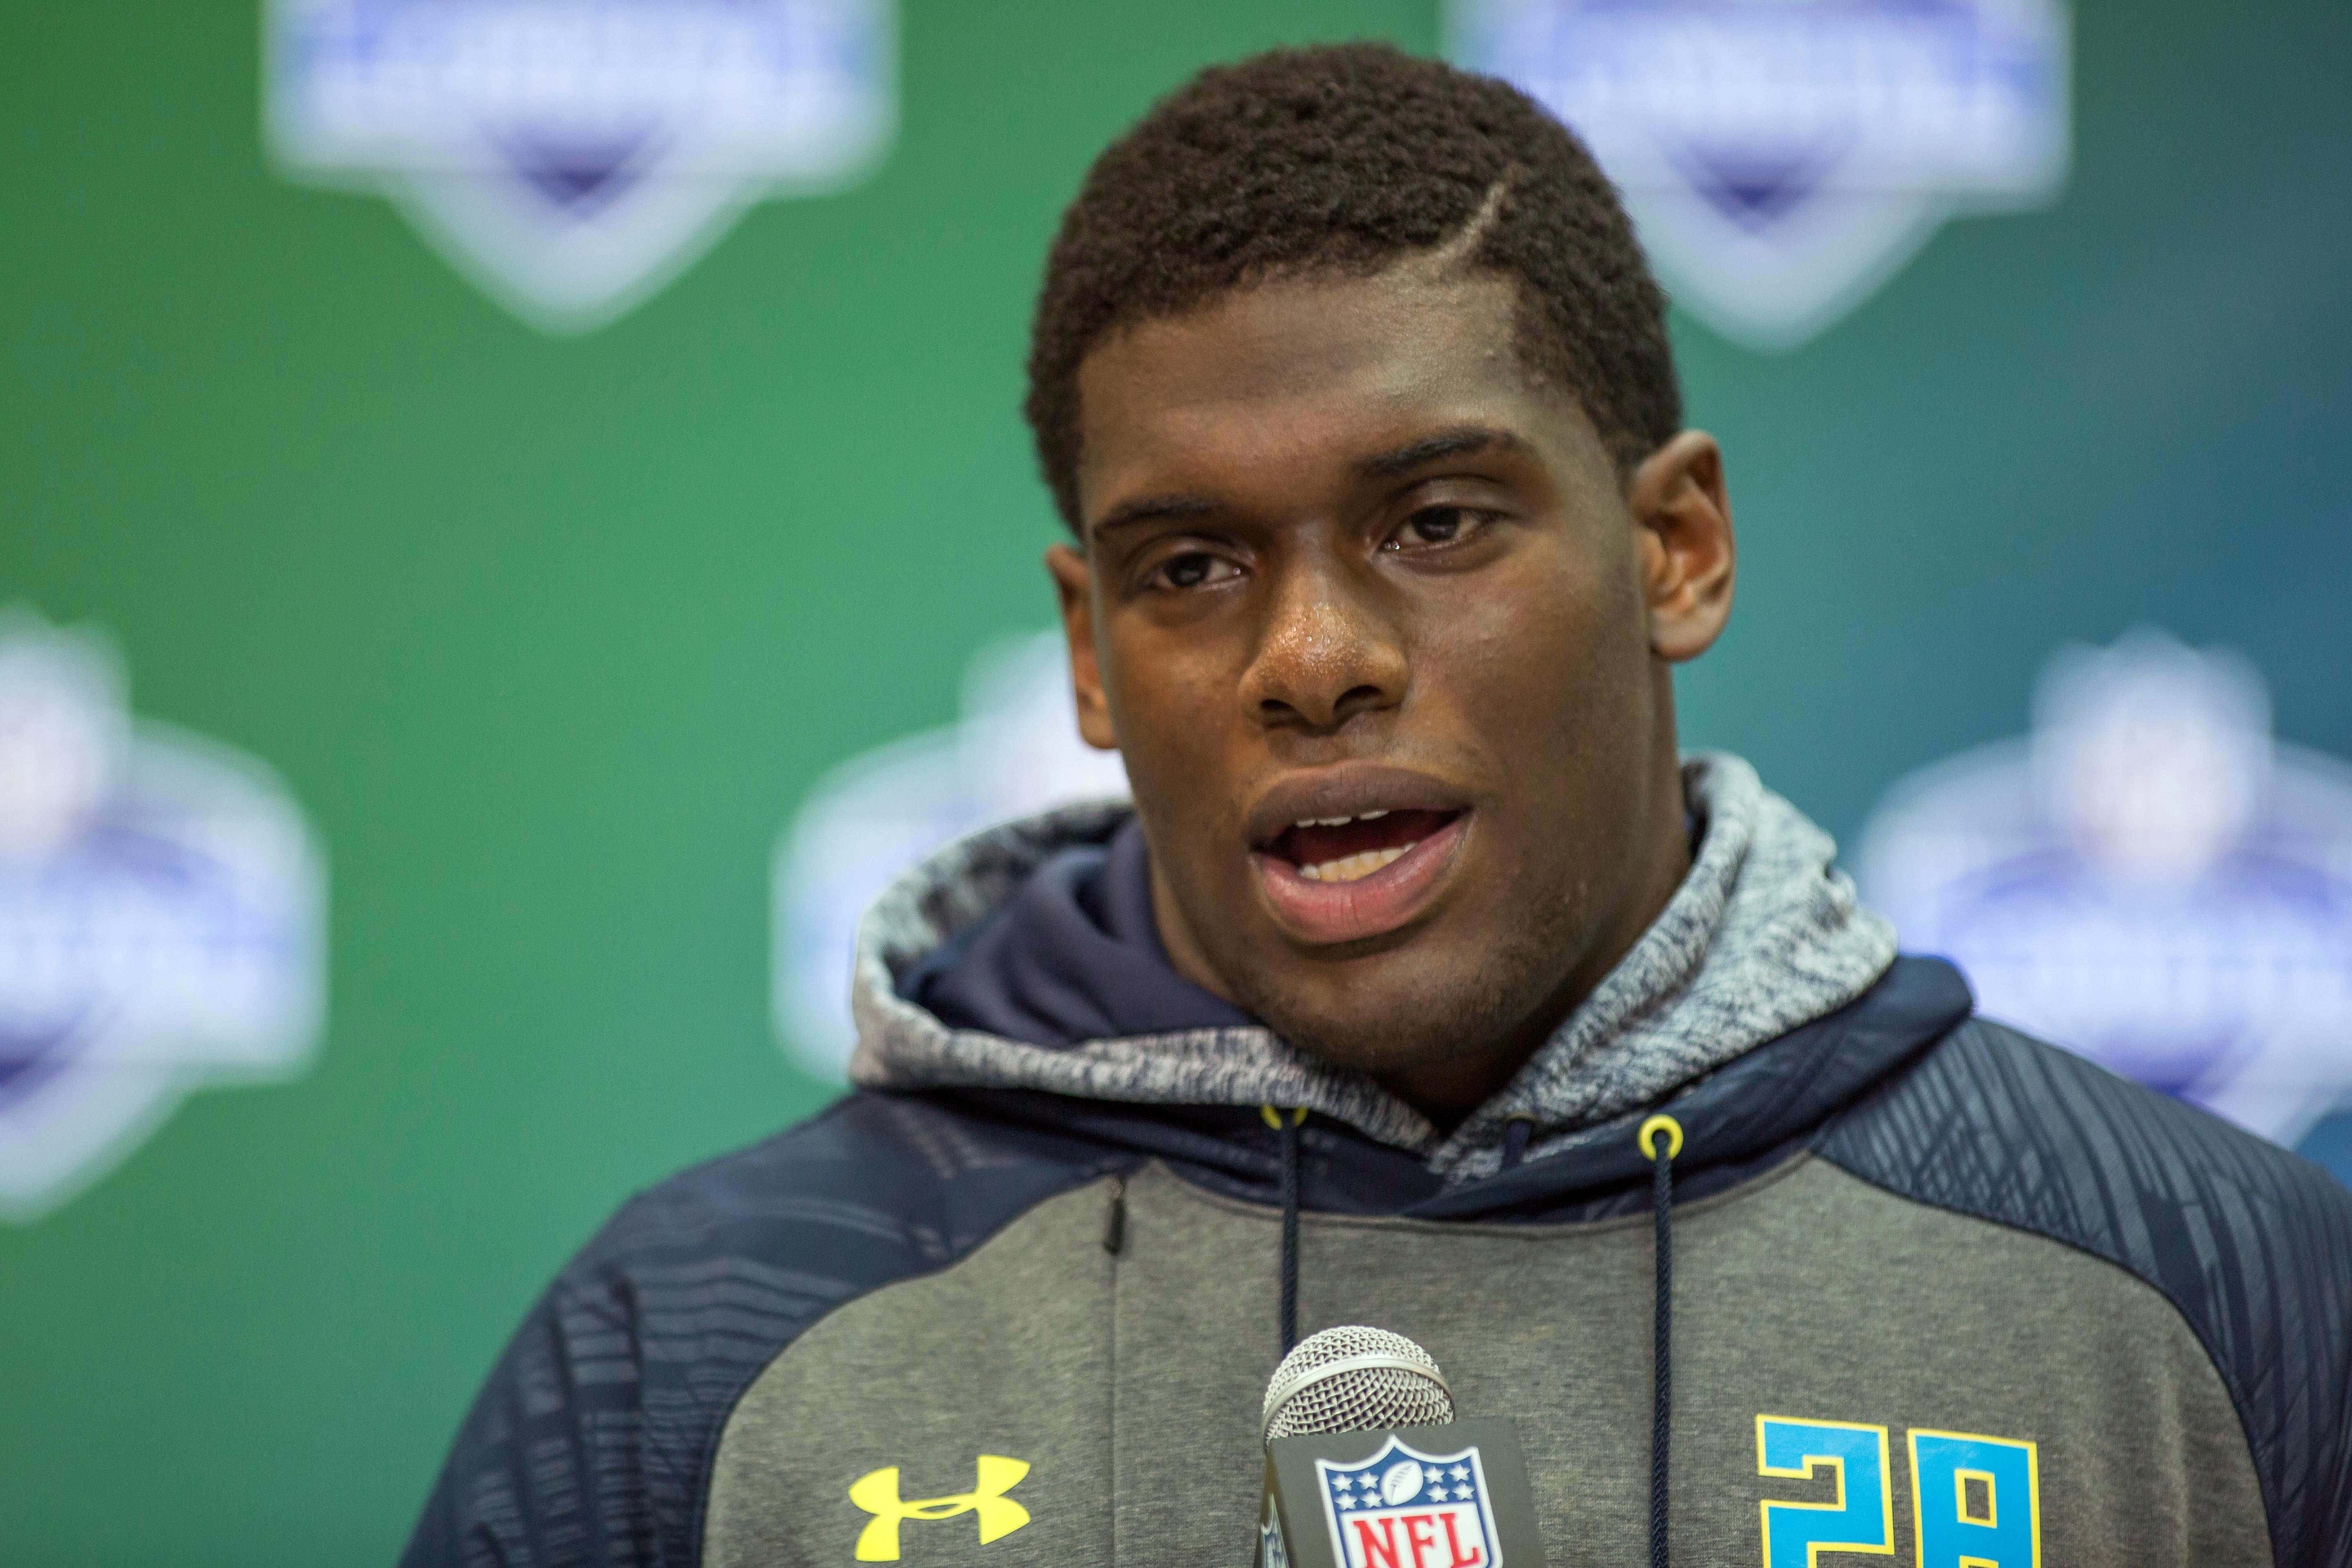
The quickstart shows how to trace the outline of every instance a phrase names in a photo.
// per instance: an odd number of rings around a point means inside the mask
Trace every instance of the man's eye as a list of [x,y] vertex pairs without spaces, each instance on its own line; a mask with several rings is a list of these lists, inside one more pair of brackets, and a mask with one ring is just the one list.
[[1411,515],[1385,542],[1383,548],[1397,551],[1451,544],[1475,532],[1486,520],[1485,514],[1461,506],[1433,506],[1422,509]]
[[1189,589],[1228,579],[1237,574],[1233,563],[1214,555],[1201,552],[1189,552],[1171,558],[1157,570],[1153,576],[1160,583],[1171,588]]

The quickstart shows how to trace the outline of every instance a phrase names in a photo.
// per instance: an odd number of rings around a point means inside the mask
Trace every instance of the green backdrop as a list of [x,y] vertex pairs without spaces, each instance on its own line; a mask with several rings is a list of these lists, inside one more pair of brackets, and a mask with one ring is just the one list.
[[[975,646],[1049,618],[1037,556],[1054,531],[1016,413],[1029,294],[1049,228],[1093,149],[1194,65],[1280,41],[1373,35],[1434,48],[1431,4],[908,4],[902,19],[903,130],[876,177],[849,195],[763,205],[669,289],[601,333],[553,340],[517,323],[450,270],[383,200],[291,186],[271,174],[258,136],[257,20],[251,0],[62,5],[10,0],[0,25],[0,596],[110,630],[129,658],[135,706],[267,759],[319,825],[332,871],[330,1022],[315,1070],[288,1086],[200,1093],[117,1172],[37,1225],[0,1229],[0,1562],[32,1564],[362,1563],[393,1556],[467,1397],[528,1300],[632,1188],[811,1111],[830,1091],[790,1067],[767,1023],[768,847],[828,763],[953,714],[957,678]],[[2076,161],[2064,198],[2046,214],[1958,222],[1860,311],[1798,353],[1760,357],[1678,323],[1691,412],[1728,447],[1744,565],[1734,631],[1683,683],[1687,738],[1732,747],[1843,837],[1904,770],[2023,727],[2032,677],[2053,645],[2151,622],[2250,653],[2272,681],[2284,737],[2352,753],[2344,600],[2352,578],[2351,16],[2338,0],[2084,0],[2077,6]]]

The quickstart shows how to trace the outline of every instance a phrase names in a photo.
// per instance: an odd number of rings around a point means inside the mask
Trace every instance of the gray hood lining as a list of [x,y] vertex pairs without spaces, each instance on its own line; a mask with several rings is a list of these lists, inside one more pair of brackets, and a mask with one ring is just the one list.
[[1007,1088],[1130,1103],[1304,1107],[1425,1158],[1433,1169],[1459,1180],[1498,1169],[1504,1129],[1514,1119],[1535,1124],[1528,1158],[1539,1158],[1577,1131],[1638,1111],[1751,1048],[1851,1002],[1884,974],[1895,954],[1892,927],[1859,903],[1851,880],[1834,867],[1834,843],[1737,758],[1715,752],[1685,761],[1685,795],[1703,830],[1690,873],[1643,938],[1500,1092],[1443,1138],[1428,1119],[1365,1075],[1331,1068],[1295,1049],[1264,1027],[1215,1028],[1088,1041],[1058,1049],[950,1027],[897,994],[898,979],[930,951],[987,917],[1045,860],[1067,845],[1105,840],[1130,810],[1124,802],[1084,803],[987,829],[949,847],[892,884],[860,924],[851,1000],[859,1039],[849,1068],[853,1081],[868,1088]]

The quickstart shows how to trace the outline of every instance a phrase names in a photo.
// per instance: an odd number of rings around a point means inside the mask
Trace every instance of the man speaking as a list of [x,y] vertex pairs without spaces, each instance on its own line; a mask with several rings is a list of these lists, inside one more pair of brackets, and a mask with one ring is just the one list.
[[[979,834],[908,874],[866,916],[856,971],[856,1091],[818,1118],[635,1198],[562,1275],[522,1325],[466,1422],[407,1553],[410,1564],[1234,1563],[1256,1547],[1268,1375],[1302,1334],[1371,1324],[1435,1358],[1464,1415],[1510,1422],[1548,1563],[2038,1564],[2352,1564],[2352,1200],[2313,1166],[1985,1020],[1948,965],[1897,954],[1815,827],[1736,758],[1678,753],[1671,671],[1717,639],[1732,605],[1734,551],[1722,453],[1683,422],[1661,298],[1613,193],[1577,140],[1509,86],[1372,46],[1277,53],[1201,74],[1097,159],[1054,241],[1035,315],[1026,413],[1071,542],[1050,552],[1085,738],[1124,754],[1134,804],[1068,809]],[[1411,1536],[1392,1568],[1450,1568]]]

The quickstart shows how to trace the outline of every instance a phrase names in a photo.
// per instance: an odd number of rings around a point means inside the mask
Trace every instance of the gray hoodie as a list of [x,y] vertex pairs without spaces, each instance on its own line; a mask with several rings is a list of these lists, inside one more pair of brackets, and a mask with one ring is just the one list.
[[1763,784],[1744,760],[1720,753],[1696,756],[1684,765],[1685,798],[1699,834],[1689,876],[1639,942],[1498,1094],[1443,1137],[1423,1115],[1363,1075],[1319,1064],[1260,1026],[1206,1028],[1045,1046],[949,1026],[900,994],[913,965],[992,913],[1057,850],[1104,840],[1127,814],[1120,805],[1078,805],[989,830],[955,845],[901,879],[872,909],[860,930],[852,1001],[860,1036],[850,1075],[865,1088],[1002,1087],[1126,1102],[1306,1107],[1424,1158],[1432,1169],[1458,1181],[1494,1173],[1510,1121],[1531,1122],[1530,1158],[1540,1158],[1565,1135],[1648,1106],[1752,1047],[1852,1002],[1885,973],[1895,954],[1892,927],[1859,903],[1829,837]]
[[[634,1200],[550,1288],[482,1392],[409,1548],[409,1568],[553,1562],[692,1568],[829,1568],[857,1562],[1188,1568],[1240,1561],[1255,1541],[1261,1398],[1290,1332],[1368,1322],[1407,1335],[1436,1357],[1461,1412],[1515,1424],[1549,1568],[1623,1568],[1662,1518],[1677,1568],[2264,1563],[2352,1568],[2352,1199],[2315,1166],[1984,1019],[1948,964],[1903,956],[1831,864],[1831,843],[1731,758],[1687,767],[1696,863],[1654,926],[1503,1091],[1447,1136],[1371,1081],[1318,1065],[1247,1022],[1103,1037],[958,1027],[900,994],[929,966],[955,973],[1014,908],[1096,853],[1110,865],[1126,807],[1078,807],[968,838],[897,885],[870,915],[857,961],[858,1089],[815,1119],[662,1184]],[[1061,931],[1157,953],[1133,890],[1096,904],[1113,930]],[[1406,1546],[1376,1553],[1383,1568],[1447,1568]],[[1635,1115],[1669,1117],[1677,1131],[1643,1146]],[[1154,1016],[1234,1016],[1185,1003]]]

